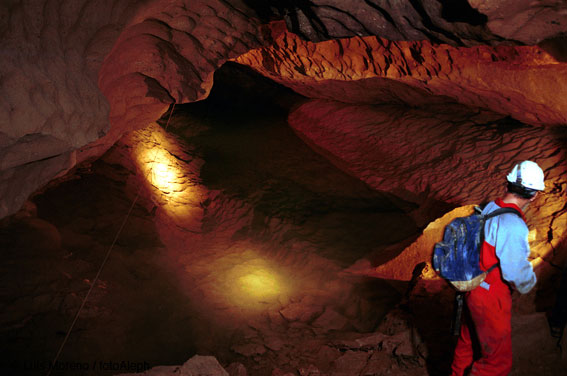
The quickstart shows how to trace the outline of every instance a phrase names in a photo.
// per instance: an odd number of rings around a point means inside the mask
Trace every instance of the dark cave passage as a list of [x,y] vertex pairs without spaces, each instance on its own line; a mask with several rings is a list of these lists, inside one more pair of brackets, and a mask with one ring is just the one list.
[[[283,239],[317,238],[318,246],[314,251],[318,255],[338,261],[345,267],[379,248],[415,237],[421,230],[409,213],[418,209],[419,203],[402,200],[394,195],[369,188],[366,184],[338,169],[325,158],[315,152],[297,137],[286,121],[288,110],[303,102],[304,98],[244,67],[234,64],[227,64],[214,75],[217,83],[206,101],[180,106],[172,121],[170,131],[188,143],[204,161],[200,171],[201,184],[208,189],[221,191],[225,197],[244,202],[252,207],[253,224],[237,231],[238,235],[252,238],[275,237],[267,233],[269,220],[278,220],[291,225],[282,236]],[[204,227],[214,226],[215,218],[204,216]],[[192,129],[195,122],[206,129],[197,133]],[[235,80],[248,84],[238,86]]]

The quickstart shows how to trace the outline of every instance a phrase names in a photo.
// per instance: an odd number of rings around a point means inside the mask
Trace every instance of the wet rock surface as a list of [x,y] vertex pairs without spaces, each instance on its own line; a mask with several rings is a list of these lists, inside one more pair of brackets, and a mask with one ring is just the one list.
[[[259,23],[252,9],[239,1],[161,1],[97,0],[65,2],[36,1],[32,2],[3,2],[0,7],[2,41],[0,45],[4,58],[0,63],[3,79],[1,84],[0,167],[1,217],[15,212],[31,193],[82,161],[100,156],[127,131],[144,127],[161,116],[172,102],[188,102],[204,98],[212,85],[212,73],[227,60],[260,45]],[[13,190],[11,183],[19,185],[19,191]]]

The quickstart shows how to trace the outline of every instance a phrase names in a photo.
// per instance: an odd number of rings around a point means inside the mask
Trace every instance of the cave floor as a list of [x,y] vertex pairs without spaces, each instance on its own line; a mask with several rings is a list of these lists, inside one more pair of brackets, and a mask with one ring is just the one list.
[[[196,353],[215,355],[225,365],[235,360],[244,363],[251,375],[270,374],[274,368],[292,370],[313,365],[324,370],[345,351],[332,344],[333,338],[345,339],[373,331],[387,312],[400,301],[406,284],[340,276],[341,271],[365,255],[379,255],[382,248],[416,236],[419,230],[406,213],[417,206],[372,190],[339,170],[299,141],[279,116],[228,126],[221,124],[183,140],[200,146],[190,151],[203,160],[199,185],[208,197],[199,230],[169,221],[145,190],[135,205],[60,357],[60,368],[51,374],[114,374],[133,370],[115,367],[124,360],[140,366],[180,364]],[[60,344],[135,196],[130,163],[116,164],[126,144],[119,144],[99,161],[84,165],[34,198],[25,211],[3,222],[1,237],[3,302],[2,340],[3,368],[13,374],[44,374]],[[83,369],[69,370],[71,364]]]

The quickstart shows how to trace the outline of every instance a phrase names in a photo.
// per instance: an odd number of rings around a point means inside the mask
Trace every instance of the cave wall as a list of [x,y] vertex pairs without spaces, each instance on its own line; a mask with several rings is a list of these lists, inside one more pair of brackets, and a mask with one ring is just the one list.
[[[567,172],[564,125],[567,121],[566,79],[567,65],[538,46],[493,46],[458,47],[432,44],[428,41],[394,42],[376,37],[358,37],[313,43],[287,32],[283,24],[272,23],[271,33],[274,43],[238,57],[237,61],[313,100],[291,111],[288,121],[297,134],[337,166],[364,181],[375,189],[388,191],[410,200],[431,200],[456,206],[482,203],[496,198],[503,193],[504,177],[512,166],[522,160],[536,160],[545,171],[548,190],[530,208],[528,214],[531,233],[532,258],[540,257],[557,265],[563,265],[565,229],[567,225],[567,196],[564,178]],[[410,280],[412,271],[405,259],[386,267]],[[426,252],[413,261],[413,266],[427,259],[433,243],[423,248]]]
[[31,193],[84,160],[100,156],[127,131],[144,127],[161,116],[172,102],[189,102],[205,98],[212,84],[212,73],[228,59],[259,46],[261,37],[255,12],[240,1],[131,1],[127,0],[61,1],[12,1],[0,3],[0,49],[5,57],[0,62],[2,96],[0,102],[0,218],[17,211]]
[[[286,33],[280,34],[274,46],[253,52],[239,61],[261,66],[270,73],[275,67],[287,67],[276,71],[300,92],[308,91],[315,96],[334,91],[343,99],[347,96],[363,101],[368,92],[387,101],[393,100],[419,103],[430,94],[445,95],[463,102],[500,110],[532,123],[563,123],[565,110],[562,101],[564,68],[541,50],[509,47],[461,49],[434,46],[428,43],[391,43],[384,40],[425,40],[457,46],[540,43],[557,52],[555,40],[566,30],[565,4],[555,1],[537,1],[457,2],[418,0],[406,2],[374,1],[294,1],[216,0],[198,1],[130,0],[58,1],[46,0],[24,1],[10,0],[0,4],[0,49],[4,58],[0,62],[2,96],[0,100],[0,218],[15,212],[30,194],[85,159],[98,157],[123,134],[131,129],[143,127],[160,117],[172,102],[188,102],[205,98],[212,84],[212,72],[229,59],[234,59],[250,50],[273,44],[274,30],[261,25],[282,19],[293,33],[313,42],[357,36],[351,40],[323,42],[315,47],[316,54],[308,53],[312,46]],[[278,49],[281,42],[295,43],[297,48],[285,49],[290,61],[278,62],[275,53],[268,58],[260,54]],[[312,85],[309,68],[302,74],[303,65],[315,67],[331,80]],[[335,65],[344,63],[342,56],[350,56],[352,73],[338,74]],[[353,90],[337,81],[354,80],[359,87]],[[384,82],[382,78],[393,78],[398,83]],[[378,48],[378,57],[367,50]],[[371,76],[375,81],[359,80]],[[275,61],[271,69],[266,61]]]
[[274,44],[237,57],[236,62],[250,66],[264,75],[308,97],[335,100],[343,102],[375,104],[384,103],[410,104],[415,107],[452,101],[509,115],[520,121],[536,125],[565,124],[567,120],[567,66],[537,46],[509,46],[457,48],[447,45],[435,45],[427,41],[395,42],[376,37],[358,37],[315,43],[302,40],[294,34],[285,31],[283,25],[273,24]]
[[428,40],[433,42],[461,46],[469,46],[479,44],[495,45],[503,43],[534,45],[544,40],[552,39],[566,30],[566,19],[565,4],[556,0],[533,1],[527,0],[417,0],[401,1],[379,0],[291,0],[277,1],[247,0],[246,3],[251,5],[265,19],[284,19],[289,30],[307,40],[318,42],[330,39],[375,35],[390,40]]
[[[415,202],[426,201],[450,203],[456,206],[484,203],[499,197],[505,192],[505,177],[514,164],[523,160],[536,160],[544,171],[546,178],[546,191],[531,203],[526,213],[530,230],[530,242],[533,258],[539,257],[557,266],[565,262],[565,241],[567,225],[567,158],[565,149],[567,132],[562,128],[531,127],[495,113],[479,111],[461,106],[447,104],[418,109],[389,105],[385,106],[354,105],[321,100],[313,100],[301,105],[290,114],[288,121],[297,134],[342,169],[357,177],[375,189],[390,192]],[[434,243],[441,240],[443,225],[436,230],[428,245],[420,247],[422,254],[409,265],[429,260]],[[403,259],[392,270],[403,273],[406,280],[411,279],[412,268],[408,268],[408,261]]]

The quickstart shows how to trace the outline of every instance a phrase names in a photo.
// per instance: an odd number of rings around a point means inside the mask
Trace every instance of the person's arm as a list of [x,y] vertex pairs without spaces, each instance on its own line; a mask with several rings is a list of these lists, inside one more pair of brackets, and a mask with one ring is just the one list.
[[531,264],[528,260],[530,252],[528,240],[528,229],[522,219],[512,214],[506,214],[501,216],[497,235],[496,239],[495,250],[500,262],[503,279],[513,284],[520,293],[524,294],[530,291],[535,285],[537,280]]

